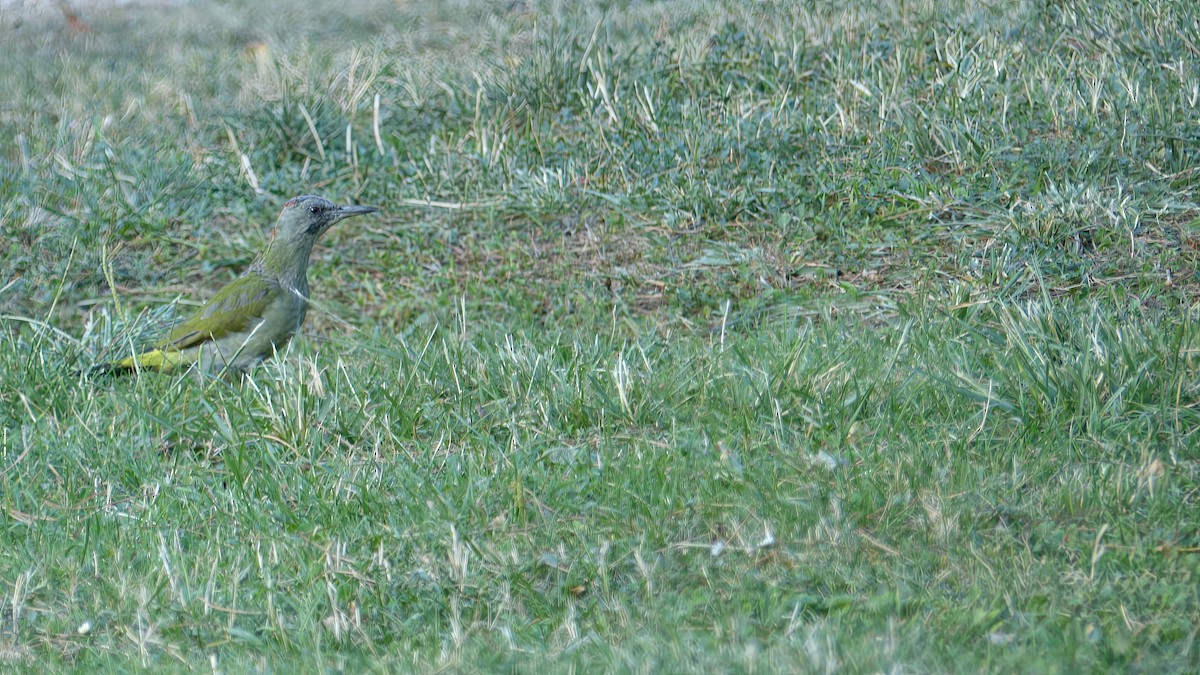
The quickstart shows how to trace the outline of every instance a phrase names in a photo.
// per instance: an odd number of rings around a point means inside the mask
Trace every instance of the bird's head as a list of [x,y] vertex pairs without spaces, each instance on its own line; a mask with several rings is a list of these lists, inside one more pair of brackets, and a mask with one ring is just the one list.
[[376,207],[360,206],[338,206],[326,199],[316,195],[304,195],[293,198],[284,204],[277,222],[275,236],[287,240],[315,240],[337,222],[348,217],[370,213],[377,211]]
[[313,245],[320,236],[337,222],[348,217],[375,212],[376,207],[358,206],[338,206],[320,196],[304,195],[292,199],[285,203],[277,220],[274,234],[264,253],[256,264],[260,270],[277,278],[288,279],[299,288],[306,288],[306,270]]

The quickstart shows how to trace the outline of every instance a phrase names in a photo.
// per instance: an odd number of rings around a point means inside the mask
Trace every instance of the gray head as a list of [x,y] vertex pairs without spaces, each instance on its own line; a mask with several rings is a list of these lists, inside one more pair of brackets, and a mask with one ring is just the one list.
[[378,208],[365,206],[338,206],[323,197],[312,195],[302,195],[287,201],[283,206],[276,225],[276,238],[293,239],[299,237],[310,238],[314,240],[339,221],[348,217],[375,212]]
[[307,288],[306,271],[313,245],[320,236],[337,222],[348,217],[375,212],[376,207],[358,206],[338,206],[320,196],[304,195],[293,198],[284,204],[277,221],[273,238],[254,268],[276,278],[287,279],[298,288]]

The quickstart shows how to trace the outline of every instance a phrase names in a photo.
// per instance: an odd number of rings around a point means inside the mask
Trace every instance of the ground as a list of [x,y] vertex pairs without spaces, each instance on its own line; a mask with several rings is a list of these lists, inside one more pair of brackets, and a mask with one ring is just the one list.
[[[1200,11],[1192,3],[1024,2],[721,3],[702,0],[588,3],[346,0],[335,4],[194,1],[1,13],[0,213],[0,662],[28,670],[216,670],[995,671],[1195,671],[1200,663],[1200,482],[1197,288]],[[241,272],[265,244],[281,203],[302,192],[382,209],[339,225],[317,245],[310,274],[314,308],[293,345],[240,384],[179,374],[89,378],[88,367],[129,353]]]

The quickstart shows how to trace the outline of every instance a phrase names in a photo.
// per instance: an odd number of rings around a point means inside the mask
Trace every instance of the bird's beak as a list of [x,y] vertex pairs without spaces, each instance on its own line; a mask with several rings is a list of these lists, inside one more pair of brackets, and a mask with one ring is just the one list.
[[336,220],[341,220],[349,217],[371,213],[378,211],[378,208],[369,206],[361,206],[351,205],[349,206],[339,206],[336,211]]

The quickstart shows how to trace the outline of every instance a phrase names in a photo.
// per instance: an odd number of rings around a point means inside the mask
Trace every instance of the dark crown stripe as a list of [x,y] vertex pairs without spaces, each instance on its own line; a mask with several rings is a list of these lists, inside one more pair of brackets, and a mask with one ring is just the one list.
[[304,201],[309,200],[319,200],[324,203],[328,201],[316,195],[306,194],[304,195],[300,195],[293,198],[286,202],[282,207],[284,209],[295,206]]

